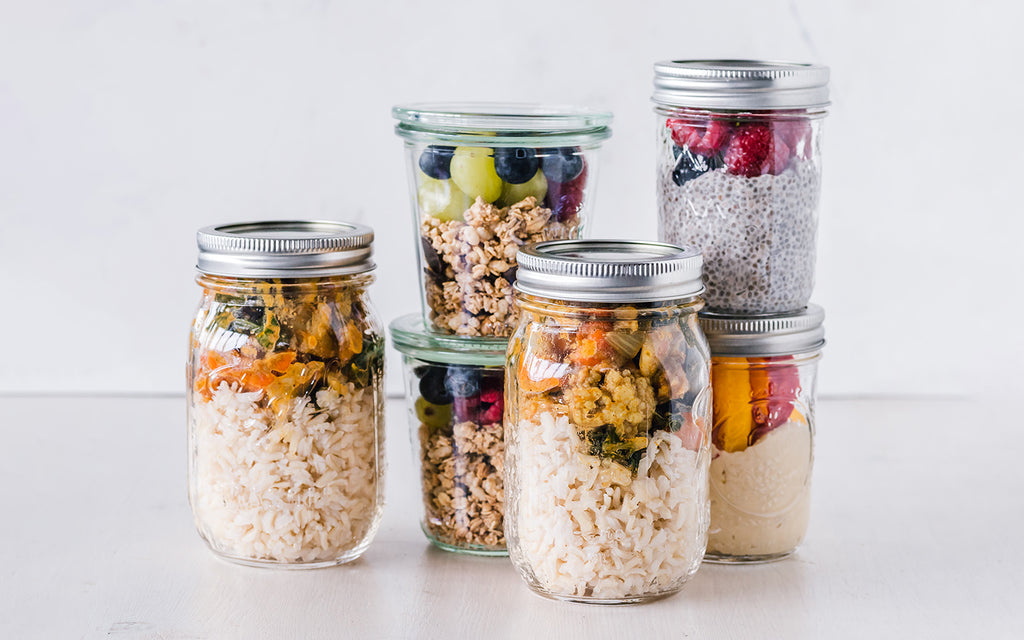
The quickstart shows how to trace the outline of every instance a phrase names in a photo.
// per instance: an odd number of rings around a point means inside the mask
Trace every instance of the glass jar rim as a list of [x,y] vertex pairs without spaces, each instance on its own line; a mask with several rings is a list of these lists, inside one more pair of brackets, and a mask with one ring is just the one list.
[[452,142],[483,146],[518,146],[553,147],[574,145],[585,146],[596,146],[611,135],[610,124],[613,118],[612,112],[570,106],[523,103],[475,102],[435,102],[397,105],[392,108],[392,115],[398,122],[395,129],[397,135],[412,142]]
[[392,321],[389,326],[393,345],[401,354],[421,360],[440,363],[485,366],[504,366],[508,342],[508,337],[491,337],[465,336],[436,333],[426,326],[421,315],[414,313],[402,316]]

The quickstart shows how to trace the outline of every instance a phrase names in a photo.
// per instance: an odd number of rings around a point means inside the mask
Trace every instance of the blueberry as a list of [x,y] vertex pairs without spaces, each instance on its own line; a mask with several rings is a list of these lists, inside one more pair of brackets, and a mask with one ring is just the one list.
[[673,181],[680,186],[684,185],[685,183],[698,177],[709,171],[720,167],[721,165],[717,158],[704,156],[693,152],[686,148],[681,149],[674,169],[672,175]]
[[451,177],[450,170],[450,164],[456,148],[450,146],[430,145],[421,153],[419,160],[419,167],[425,174],[432,178],[440,180],[446,180]]
[[513,184],[522,184],[528,182],[536,173],[539,163],[535,150],[527,148],[496,148],[494,152],[495,170],[499,177],[506,182]]
[[564,147],[555,149],[552,153],[544,157],[542,163],[542,170],[546,178],[550,181],[562,183],[568,182],[579,176],[583,169],[583,158],[578,149]]
[[428,237],[422,236],[420,237],[425,267],[430,271],[439,274],[443,274],[445,270],[441,257],[434,248],[431,241]]
[[420,380],[419,385],[420,395],[429,402],[436,405],[443,405],[452,403],[452,397],[445,385],[445,367],[431,366]]
[[448,391],[451,395],[457,398],[470,398],[478,395],[480,391],[480,378],[477,371],[473,367],[457,366],[452,366],[448,370],[445,384]]

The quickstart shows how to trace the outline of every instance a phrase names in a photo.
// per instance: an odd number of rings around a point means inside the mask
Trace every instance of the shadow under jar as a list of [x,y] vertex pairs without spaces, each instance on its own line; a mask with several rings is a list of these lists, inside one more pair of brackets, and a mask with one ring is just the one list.
[[445,550],[482,555],[507,555],[504,528],[504,431],[504,368],[507,338],[471,338],[433,333],[426,328],[419,313],[397,318],[390,326],[393,345],[403,356],[407,404],[413,452],[420,474],[423,507],[422,530],[432,543]]
[[414,223],[418,235],[417,250],[424,319],[437,332],[471,336],[509,336],[516,324],[512,287],[516,277],[516,253],[521,246],[541,241],[582,237],[589,222],[597,173],[597,153],[602,142],[610,136],[611,113],[580,109],[534,105],[473,103],[453,104],[438,103],[395,106],[392,112],[397,121],[396,133],[404,139]]
[[383,337],[365,289],[372,282],[371,229],[346,223],[293,221],[247,223],[207,227],[198,231],[200,300],[191,333],[188,367],[188,443],[189,498],[198,531],[212,550],[223,558],[244,564],[290,568],[313,568],[353,561],[367,548],[379,524],[383,502]]
[[702,305],[700,252],[657,243],[584,240],[542,243],[521,251],[516,297],[521,311],[520,323],[509,344],[506,385],[506,531],[511,559],[528,585],[543,596],[589,603],[636,603],[676,592],[699,567],[705,548],[709,509],[707,487],[710,456],[707,433],[710,422],[710,355],[696,316]]
[[662,61],[656,64],[653,100],[657,117],[657,188],[660,241],[693,244],[703,252],[706,308],[726,313],[759,314],[797,311],[807,304],[813,291],[821,169],[821,125],[828,103],[828,68],[818,65],[739,60]]
[[712,457],[710,473],[711,519],[706,560],[714,562],[749,563],[777,560],[789,556],[805,537],[809,519],[815,421],[815,389],[817,366],[824,343],[823,310],[815,304],[800,312],[761,318],[701,314],[701,322],[711,347],[713,399]]

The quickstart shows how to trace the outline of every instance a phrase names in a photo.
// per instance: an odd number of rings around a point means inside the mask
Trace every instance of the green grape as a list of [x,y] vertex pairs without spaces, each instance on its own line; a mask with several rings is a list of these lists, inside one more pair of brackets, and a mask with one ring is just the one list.
[[430,178],[424,175],[421,179],[421,184],[418,190],[418,201],[421,211],[425,214],[441,220],[462,220],[464,211],[470,208],[472,202],[468,196],[464,193],[450,180],[438,180]]
[[529,196],[533,196],[537,199],[538,205],[542,202],[547,192],[548,185],[547,180],[542,171],[538,169],[535,175],[527,182],[519,184],[504,183],[501,194],[496,204],[501,207],[506,207],[519,202]]
[[451,179],[472,201],[479,196],[487,202],[493,202],[501,195],[502,185],[502,179],[496,174],[492,149],[477,147],[457,147],[450,165]]
[[423,397],[420,397],[415,400],[414,406],[417,417],[420,421],[430,427],[437,428],[442,428],[446,426],[450,423],[452,415],[452,408],[451,404],[441,405],[432,404]]

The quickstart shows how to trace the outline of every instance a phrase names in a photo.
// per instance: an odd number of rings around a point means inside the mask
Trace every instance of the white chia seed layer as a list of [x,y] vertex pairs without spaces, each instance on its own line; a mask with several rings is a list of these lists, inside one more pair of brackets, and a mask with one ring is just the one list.
[[697,246],[703,251],[705,298],[709,310],[750,314],[775,313],[797,310],[806,306],[813,290],[816,244],[817,212],[820,189],[819,170],[812,161],[794,157],[788,168],[779,175],[764,175],[752,178],[728,174],[724,168],[710,171],[678,187],[672,180],[673,163],[664,161],[658,163],[659,238],[670,243]]

